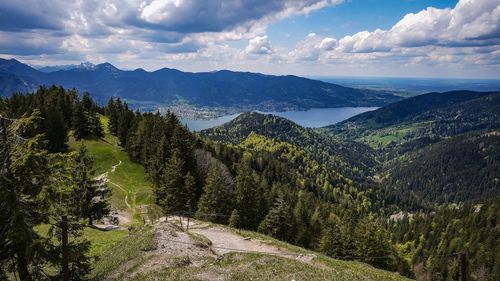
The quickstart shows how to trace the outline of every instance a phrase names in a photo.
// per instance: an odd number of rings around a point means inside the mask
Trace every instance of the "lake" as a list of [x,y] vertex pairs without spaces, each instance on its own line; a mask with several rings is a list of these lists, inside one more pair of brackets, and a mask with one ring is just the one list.
[[[288,119],[304,127],[316,128],[334,124],[347,119],[353,116],[368,111],[376,110],[379,107],[341,107],[339,108],[315,108],[305,111],[266,112],[261,112],[261,113],[277,115]],[[196,120],[182,119],[182,122],[187,125],[188,128],[194,131],[199,131],[221,125],[232,120],[241,114],[237,113],[238,114],[227,115],[216,118],[205,120]]]

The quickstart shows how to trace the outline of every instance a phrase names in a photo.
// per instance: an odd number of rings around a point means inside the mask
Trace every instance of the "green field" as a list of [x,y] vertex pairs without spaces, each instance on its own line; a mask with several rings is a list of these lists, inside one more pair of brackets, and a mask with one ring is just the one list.
[[[112,208],[116,210],[127,211],[137,219],[141,206],[144,207],[152,203],[152,188],[150,184],[146,179],[146,175],[143,166],[132,162],[125,151],[118,145],[118,141],[116,137],[109,134],[107,127],[108,121],[106,117],[100,117],[105,129],[105,138],[101,140],[102,139],[75,141],[71,136],[69,141],[70,149],[75,151],[81,144],[85,145],[90,155],[95,158],[94,167],[96,172],[96,176],[107,172],[108,186],[112,191],[113,195],[111,201]],[[114,165],[118,165],[113,173],[112,170]],[[128,202],[130,207],[126,206]]]

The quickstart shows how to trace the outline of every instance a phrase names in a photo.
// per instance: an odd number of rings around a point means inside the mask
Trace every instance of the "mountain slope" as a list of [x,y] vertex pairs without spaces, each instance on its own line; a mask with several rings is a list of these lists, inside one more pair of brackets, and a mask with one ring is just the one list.
[[[191,220],[189,232],[182,228],[178,222],[178,218],[169,218],[165,221],[157,223],[152,230],[134,233],[126,237],[96,263],[97,275],[105,280],[247,280],[329,280],[333,277],[337,280],[411,280],[396,273],[380,270],[361,262],[336,260],[315,252],[309,251],[254,232],[240,231],[226,226],[209,224],[203,221]],[[136,246],[136,242],[140,246],[144,245],[142,249]],[[185,217],[183,223],[185,229],[186,223]]]
[[378,165],[375,159],[374,151],[366,145],[351,141],[345,140],[337,140],[300,126],[293,122],[284,118],[252,112],[242,114],[233,120],[218,127],[202,131],[203,134],[213,140],[228,142],[235,144],[242,142],[249,135],[253,132],[271,139],[275,138],[281,141],[287,142],[303,149],[312,155],[315,160],[340,173],[345,176],[355,179],[363,179],[367,176],[371,175]]
[[384,172],[384,184],[393,188],[413,193],[425,202],[444,203],[473,201],[497,196],[500,189],[500,131],[482,132],[466,134],[443,140],[408,154],[397,161],[392,161]]
[[500,93],[490,93],[463,91],[456,91],[443,93],[431,93],[407,99],[381,108],[377,110],[358,115],[337,124],[320,129],[321,131],[339,138],[352,139],[363,141],[375,147],[385,147],[389,145],[404,145],[405,143],[422,141],[425,143],[439,138],[448,137],[475,130],[500,128]]
[[0,81],[5,82],[0,85],[0,95],[9,95],[16,91],[34,90],[40,85],[61,85],[67,88],[77,88],[81,90],[90,92],[97,100],[104,102],[110,97],[120,97],[132,102],[145,101],[164,104],[185,103],[196,106],[227,107],[250,110],[250,109],[269,110],[304,109],[315,107],[370,106],[379,106],[401,99],[391,94],[366,90],[361,90],[294,76],[280,76],[266,75],[257,73],[224,71],[193,73],[164,68],[153,72],[147,72],[141,69],[130,71],[120,70],[108,63],[101,64],[91,67],[79,67],[45,73],[34,69],[15,60],[8,60],[0,59]]

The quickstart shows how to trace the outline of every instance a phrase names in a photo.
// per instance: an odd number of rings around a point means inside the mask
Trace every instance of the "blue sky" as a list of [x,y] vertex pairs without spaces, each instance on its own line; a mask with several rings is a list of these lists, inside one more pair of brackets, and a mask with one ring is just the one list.
[[338,38],[364,30],[389,29],[405,15],[409,13],[416,13],[428,7],[443,8],[451,8],[455,6],[458,1],[442,0],[352,0],[344,2],[340,5],[323,8],[308,15],[295,16],[271,25],[268,30],[269,37],[274,38],[273,42],[281,44],[293,44],[295,40],[299,39],[312,32],[326,36]]
[[75,64],[85,61],[96,63],[109,62],[121,68],[132,69],[141,67],[151,71],[165,66],[190,71],[207,71],[223,69],[309,76],[379,76],[497,78],[500,71],[500,2],[496,0],[331,0],[212,0],[208,1],[188,0],[139,0],[117,1],[94,0],[78,1],[54,0],[2,0],[0,4],[0,58],[15,58],[32,65],[50,65]]

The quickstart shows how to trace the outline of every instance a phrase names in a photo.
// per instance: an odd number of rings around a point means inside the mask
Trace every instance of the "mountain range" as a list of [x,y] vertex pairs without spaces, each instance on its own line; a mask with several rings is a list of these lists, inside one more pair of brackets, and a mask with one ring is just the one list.
[[381,106],[402,99],[392,94],[377,91],[351,88],[315,80],[290,75],[278,76],[246,72],[235,72],[226,70],[194,73],[165,68],[150,72],[141,69],[129,70],[121,70],[109,63],[94,65],[87,63],[78,66],[72,65],[41,68],[38,70],[14,59],[0,59],[0,95],[8,96],[15,92],[30,92],[43,85],[49,86],[54,84],[90,93],[99,103],[104,103],[111,97],[120,97],[132,105],[148,103],[165,105],[184,104],[200,107],[234,108],[240,110],[258,110],[269,111],[333,107],[356,106]]

